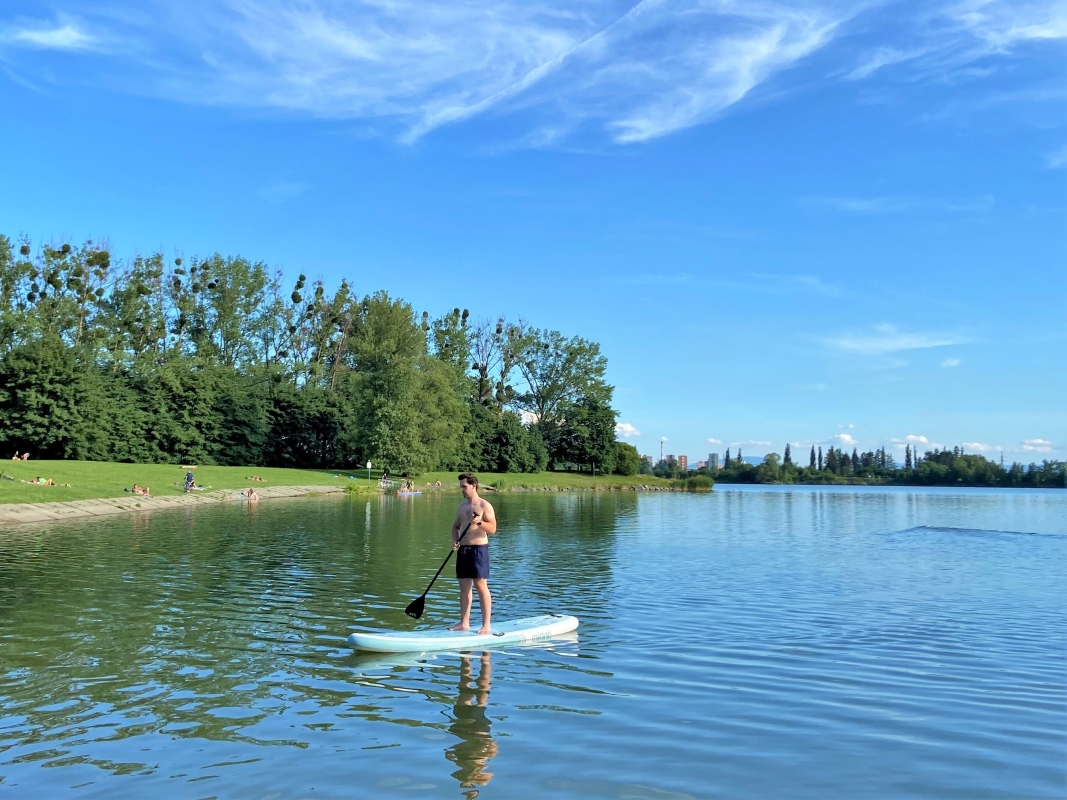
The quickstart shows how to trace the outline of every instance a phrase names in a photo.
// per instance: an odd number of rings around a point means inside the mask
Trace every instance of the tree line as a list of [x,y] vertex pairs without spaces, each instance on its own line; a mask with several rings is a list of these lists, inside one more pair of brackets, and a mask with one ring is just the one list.
[[[690,471],[690,475],[707,475],[722,483],[797,484],[842,484],[1067,488],[1067,462],[1047,460],[1026,465],[1014,461],[1009,467],[978,454],[967,454],[959,447],[928,450],[922,455],[909,444],[905,446],[904,462],[898,465],[884,447],[861,453],[855,447],[850,454],[840,448],[830,446],[824,453],[823,448],[812,445],[806,466],[794,460],[790,444],[786,444],[783,454],[768,453],[760,464],[754,465],[744,461],[739,449],[734,458],[727,449],[722,469]],[[661,463],[652,470],[655,474],[673,478],[679,476],[676,463],[671,475],[671,465]]]
[[0,235],[0,448],[33,452],[34,458],[310,467],[350,470],[370,463],[400,474],[440,469],[530,473],[552,468],[633,474],[639,465],[635,448],[615,441],[614,389],[606,380],[607,361],[597,343],[516,320],[474,320],[467,309],[454,308],[436,317],[380,290],[360,295],[346,279],[333,291],[302,273],[288,286],[279,272],[241,257],[167,258],[158,253],[117,262],[105,243],[41,245]]

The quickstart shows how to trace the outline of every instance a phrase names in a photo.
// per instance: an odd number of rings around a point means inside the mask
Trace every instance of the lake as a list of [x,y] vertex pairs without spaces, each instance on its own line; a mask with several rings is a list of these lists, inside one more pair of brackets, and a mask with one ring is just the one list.
[[[277,500],[0,530],[0,794],[12,797],[291,798],[520,797],[679,800],[683,798],[1062,798],[1067,792],[1067,491],[726,486],[711,494],[615,493],[489,495],[501,521],[492,551],[495,619],[565,611],[582,619],[577,635],[547,643],[474,653],[392,658],[353,654],[344,643],[353,626],[413,628],[402,609],[423,589],[449,548],[448,531],[459,494]],[[430,596],[421,627],[455,620],[456,592],[451,565]]]

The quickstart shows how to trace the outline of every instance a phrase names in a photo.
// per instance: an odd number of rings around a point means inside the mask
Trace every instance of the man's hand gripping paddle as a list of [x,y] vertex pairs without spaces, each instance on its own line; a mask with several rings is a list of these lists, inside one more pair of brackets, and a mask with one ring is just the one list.
[[467,524],[452,550],[450,550],[441,566],[437,571],[424,593],[409,604],[405,610],[406,615],[415,619],[420,619],[424,611],[426,596],[456,550],[468,531],[473,521],[473,516],[472,520]]

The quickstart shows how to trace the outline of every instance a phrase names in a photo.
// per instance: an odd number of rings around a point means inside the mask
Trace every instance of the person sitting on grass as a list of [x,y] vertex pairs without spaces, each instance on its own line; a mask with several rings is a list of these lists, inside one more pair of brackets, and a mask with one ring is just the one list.
[[263,483],[264,479],[257,475],[253,475],[253,476],[248,477],[245,479]]
[[21,460],[20,457],[18,450],[14,455],[11,460],[13,461],[17,461]]
[[150,490],[146,487],[142,488],[137,484],[135,483],[131,489],[124,490],[141,496],[150,497]]
[[21,457],[22,462],[23,461],[27,461],[29,458],[29,453],[28,451],[24,453],[23,453]]

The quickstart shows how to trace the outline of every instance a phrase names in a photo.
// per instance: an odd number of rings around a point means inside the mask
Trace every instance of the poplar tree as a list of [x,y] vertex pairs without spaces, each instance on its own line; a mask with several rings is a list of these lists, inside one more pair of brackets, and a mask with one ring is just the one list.
[[816,446],[812,445],[810,455],[810,461],[809,465],[811,469],[816,467],[816,454],[815,447]]
[[818,461],[817,463],[819,471],[822,471],[824,467],[823,452],[821,446],[818,449]]
[[783,465],[791,465],[792,463],[790,444],[787,443],[784,450]]
[[912,455],[910,445],[906,445],[905,454],[905,470],[911,470],[913,465]]

